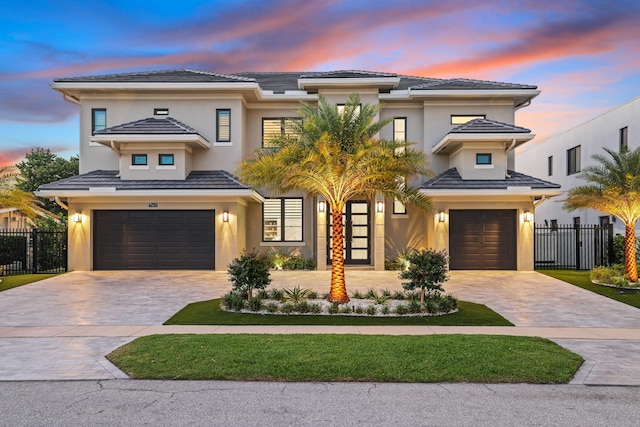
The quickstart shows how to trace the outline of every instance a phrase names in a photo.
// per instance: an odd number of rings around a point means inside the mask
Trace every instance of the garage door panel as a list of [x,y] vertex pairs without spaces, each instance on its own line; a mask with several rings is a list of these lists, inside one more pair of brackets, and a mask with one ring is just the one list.
[[94,211],[94,269],[214,269],[214,211]]
[[516,269],[516,222],[517,216],[515,210],[450,210],[450,251],[451,261],[450,268],[454,270],[467,269],[500,269],[511,270]]

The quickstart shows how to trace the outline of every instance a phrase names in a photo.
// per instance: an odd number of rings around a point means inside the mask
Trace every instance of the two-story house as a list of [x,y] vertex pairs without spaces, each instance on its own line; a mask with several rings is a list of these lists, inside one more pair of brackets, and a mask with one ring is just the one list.
[[245,248],[297,249],[303,256],[316,258],[320,270],[329,264],[330,236],[325,202],[294,193],[275,198],[246,186],[232,175],[237,163],[262,147],[268,146],[274,134],[288,132],[302,102],[314,104],[320,95],[339,106],[357,91],[365,104],[381,104],[380,119],[394,118],[380,134],[381,138],[413,141],[428,154],[436,178],[418,177],[411,182],[434,199],[435,212],[429,215],[393,200],[352,200],[344,210],[346,263],[384,269],[384,260],[394,258],[399,249],[429,247],[450,251],[452,269],[533,269],[533,205],[559,193],[558,185],[515,172],[514,149],[534,137],[528,129],[514,125],[515,111],[526,106],[540,93],[535,86],[462,79],[438,79],[368,71],[290,72],[252,72],[221,74],[186,69],[57,79],[51,86],[80,107],[80,175],[40,187],[39,196],[64,198],[69,206],[69,269],[74,270],[111,269],[224,269]]

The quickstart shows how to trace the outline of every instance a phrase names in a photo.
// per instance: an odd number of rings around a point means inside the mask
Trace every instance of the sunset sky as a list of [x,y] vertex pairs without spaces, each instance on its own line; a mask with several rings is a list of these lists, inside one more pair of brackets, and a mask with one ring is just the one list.
[[517,112],[516,124],[533,129],[537,142],[581,123],[640,94],[640,0],[506,0],[388,1],[370,0],[154,1],[39,1],[2,1],[0,12],[0,165],[15,163],[34,147],[44,147],[67,158],[78,153],[78,106],[69,103],[49,87],[54,78],[133,71],[187,68],[226,73],[245,71],[305,71],[347,69],[380,71],[439,78],[461,77],[537,85],[543,91],[531,106]]

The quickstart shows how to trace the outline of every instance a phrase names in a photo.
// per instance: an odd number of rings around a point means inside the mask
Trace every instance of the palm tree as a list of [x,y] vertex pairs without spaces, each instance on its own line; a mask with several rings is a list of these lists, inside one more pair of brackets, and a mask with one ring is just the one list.
[[37,206],[36,208],[37,201],[35,197],[32,193],[21,190],[16,187],[16,179],[19,174],[14,166],[6,166],[1,168],[0,169],[0,207],[9,208],[16,208],[25,215],[30,218],[34,218],[36,215]]
[[635,226],[640,216],[640,147],[632,151],[625,151],[617,153],[604,147],[609,157],[598,154],[592,157],[600,165],[587,167],[578,175],[591,184],[575,187],[569,191],[564,207],[569,210],[580,208],[591,208],[618,217],[625,225],[625,272],[630,281],[638,282],[638,275],[636,257],[636,247]]
[[258,150],[255,156],[242,162],[238,173],[242,181],[255,187],[263,187],[276,194],[282,194],[292,191],[303,191],[312,196],[323,196],[332,212],[332,265],[329,301],[341,303],[348,302],[344,272],[343,209],[348,201],[357,197],[372,197],[378,193],[419,207],[426,211],[431,211],[431,200],[398,177],[408,178],[415,175],[431,175],[424,153],[411,148],[413,143],[376,139],[378,132],[393,119],[376,121],[380,106],[372,105],[360,105],[360,97],[353,93],[342,111],[320,96],[317,108],[304,103],[300,113],[302,120],[295,124],[295,136],[283,135],[274,139],[273,143],[275,147]]

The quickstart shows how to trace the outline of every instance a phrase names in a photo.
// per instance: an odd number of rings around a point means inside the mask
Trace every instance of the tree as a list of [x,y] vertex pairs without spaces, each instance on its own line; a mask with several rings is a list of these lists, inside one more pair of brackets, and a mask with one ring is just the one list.
[[400,272],[399,277],[409,281],[401,283],[404,289],[409,290],[421,289],[420,300],[421,304],[425,302],[425,293],[441,294],[444,290],[441,284],[448,280],[448,257],[445,251],[436,251],[432,249],[416,250],[410,252],[407,256],[407,268]]
[[[20,173],[17,186],[20,190],[33,193],[42,185],[62,179],[77,175],[79,172],[79,159],[76,155],[68,160],[51,153],[49,149],[37,148],[26,154],[25,160],[16,165]],[[43,198],[39,198],[43,207],[47,210],[54,213],[67,215],[65,211],[54,202]]]
[[599,165],[586,167],[578,176],[587,181],[588,185],[579,186],[569,190],[568,195],[564,205],[565,209],[572,210],[580,208],[589,208],[618,217],[625,225],[625,272],[630,281],[638,282],[638,275],[636,257],[636,247],[635,226],[640,216],[640,147],[632,151],[625,151],[617,153],[604,147],[608,156],[597,154],[592,157]]
[[36,198],[32,193],[24,191],[16,187],[16,181],[19,175],[18,172],[14,166],[7,166],[0,168],[0,208],[15,208],[31,219],[36,216],[37,202]]
[[325,198],[331,211],[332,220],[332,265],[329,301],[341,303],[348,302],[344,272],[343,223],[342,212],[346,202],[357,197],[372,197],[378,194],[398,199],[402,202],[415,205],[427,211],[431,210],[431,199],[405,183],[406,179],[417,174],[430,175],[425,154],[411,148],[413,143],[376,139],[378,132],[392,120],[375,121],[379,111],[379,105],[360,105],[360,97],[353,93],[340,113],[337,106],[320,97],[316,108],[304,103],[299,114],[303,120],[295,123],[294,135],[282,135],[273,141],[275,147],[258,150],[255,156],[242,162],[238,173],[242,181],[255,187],[264,187],[276,194],[282,194],[292,191],[304,191],[310,196],[321,196]]

